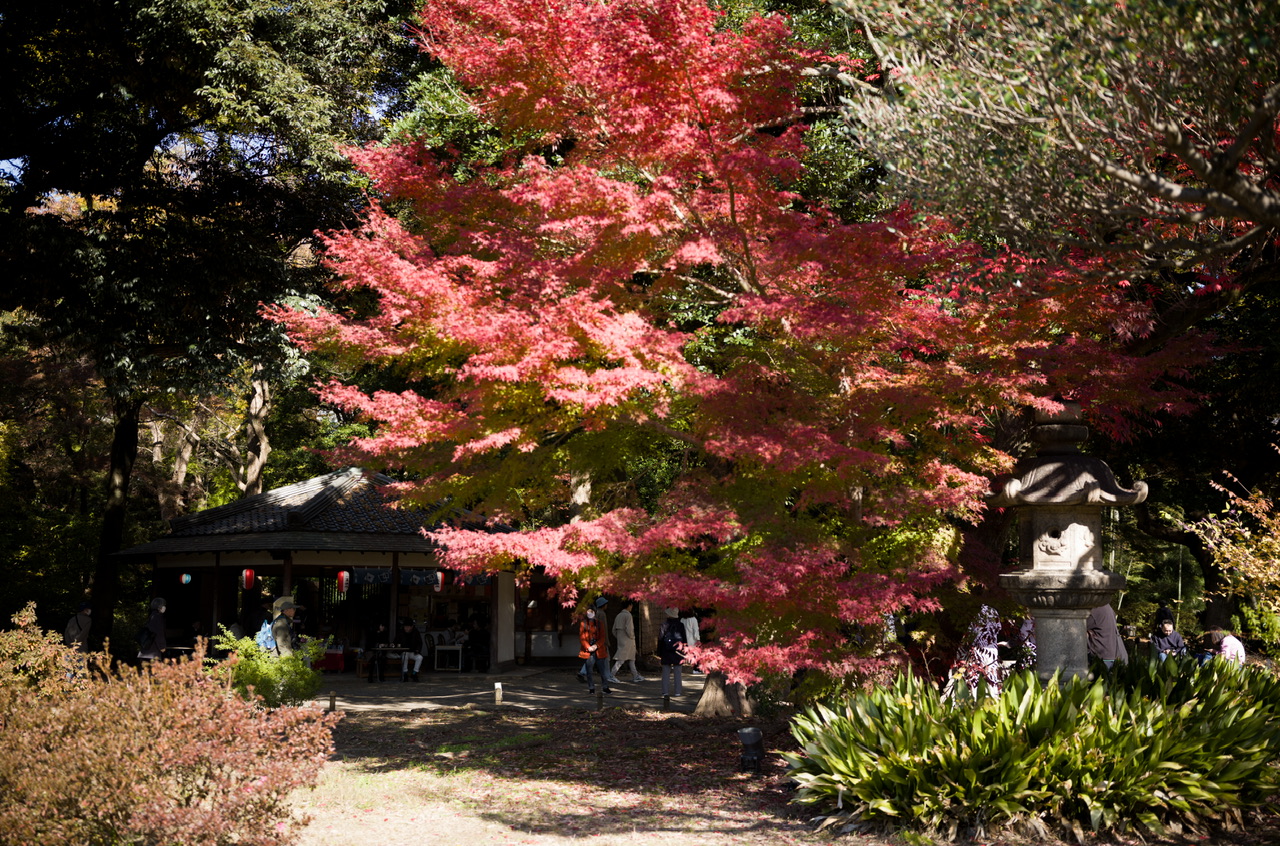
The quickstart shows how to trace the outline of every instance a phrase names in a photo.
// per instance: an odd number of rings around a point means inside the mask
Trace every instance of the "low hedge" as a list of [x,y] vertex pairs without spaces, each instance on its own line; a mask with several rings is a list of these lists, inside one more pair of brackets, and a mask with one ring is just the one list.
[[857,694],[837,705],[809,707],[792,721],[792,732],[804,751],[786,755],[798,791],[793,801],[817,810],[824,825],[841,824],[857,829],[895,829],[931,837],[981,836],[995,828],[1020,829],[1029,834],[1068,833],[1083,841],[1085,830],[1162,833],[1171,828],[1195,830],[1264,803],[1280,789],[1280,680],[1264,671],[1215,660],[1203,666],[1174,659],[1161,663],[1134,662],[1094,681],[1076,679],[1044,685],[1030,672],[1010,677],[999,695],[966,697],[944,703],[934,685],[904,674],[891,685]]
[[296,814],[292,795],[300,788],[314,786],[333,748],[332,729],[340,716],[309,707],[266,708],[231,687],[229,666],[221,663],[205,673],[199,648],[194,659],[154,661],[141,668],[114,663],[106,653],[81,655],[63,646],[59,635],[40,630],[32,604],[13,617],[15,628],[0,632],[0,843],[37,846],[73,844],[181,844],[185,846],[278,846],[295,842],[306,820]]

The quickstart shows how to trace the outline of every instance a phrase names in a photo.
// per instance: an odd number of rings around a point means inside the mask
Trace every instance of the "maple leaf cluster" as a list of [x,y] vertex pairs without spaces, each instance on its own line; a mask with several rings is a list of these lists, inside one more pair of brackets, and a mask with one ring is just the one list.
[[[907,208],[873,222],[848,225],[793,193],[805,148],[797,81],[814,57],[793,46],[785,20],[770,15],[728,29],[701,0],[552,0],[546,3],[441,1],[423,10],[423,46],[454,72],[484,119],[508,140],[510,156],[499,163],[459,162],[460,153],[413,143],[348,151],[381,193],[358,229],[330,234],[327,255],[348,288],[377,294],[373,316],[271,309],[300,344],[397,366],[409,388],[369,393],[340,382],[322,387],[325,400],[378,423],[377,435],[354,443],[344,458],[403,469],[416,479],[402,490],[419,503],[451,502],[516,532],[447,527],[432,533],[453,568],[539,567],[561,580],[566,603],[584,586],[673,605],[714,609],[715,638],[702,646],[699,663],[743,680],[809,666],[840,674],[873,668],[878,659],[857,633],[879,628],[886,613],[933,609],[932,590],[956,578],[957,524],[980,517],[990,475],[1008,469],[1012,459],[986,437],[989,415],[1024,404],[1054,410],[1057,394],[1115,414],[1171,406],[1186,399],[1159,381],[1190,360],[1180,350],[1138,360],[1115,353],[1114,339],[1149,324],[1150,309],[1122,288],[1077,271],[985,254],[939,221],[919,221]],[[662,484],[648,496],[627,485],[642,464],[661,464]],[[589,487],[591,500],[576,513],[554,510]]]

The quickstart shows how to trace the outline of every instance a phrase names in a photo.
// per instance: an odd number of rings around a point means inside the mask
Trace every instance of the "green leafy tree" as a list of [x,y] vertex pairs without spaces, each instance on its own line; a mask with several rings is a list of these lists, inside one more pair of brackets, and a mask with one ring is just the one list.
[[126,510],[146,402],[158,396],[223,393],[245,366],[268,377],[281,365],[278,333],[258,319],[259,304],[314,287],[324,274],[310,257],[314,230],[343,223],[359,203],[358,187],[339,151],[341,145],[377,136],[383,115],[397,112],[397,87],[416,56],[396,17],[411,5],[390,0],[308,0],[283,6],[258,0],[185,0],[120,4],[75,0],[6,9],[0,24],[0,71],[8,83],[1,94],[0,159],[7,162],[0,185],[0,260],[15,285],[6,286],[2,307],[22,307],[35,329],[78,350],[91,362],[109,401],[113,423],[94,582],[96,636],[110,634],[120,575],[112,556],[126,538]]
[[1180,291],[1170,289],[1161,332],[1144,340],[1148,345],[1229,303],[1239,291],[1277,279],[1276,239],[1280,229],[1280,156],[1275,142],[1280,103],[1280,6],[1273,0],[1167,3],[1162,0],[960,3],[907,0],[836,0],[833,5],[861,27],[877,55],[879,73],[870,79],[843,75],[850,86],[849,116],[859,141],[887,163],[904,193],[1029,249],[1054,251],[1061,244],[1130,259],[1119,271],[1158,271],[1179,282]]

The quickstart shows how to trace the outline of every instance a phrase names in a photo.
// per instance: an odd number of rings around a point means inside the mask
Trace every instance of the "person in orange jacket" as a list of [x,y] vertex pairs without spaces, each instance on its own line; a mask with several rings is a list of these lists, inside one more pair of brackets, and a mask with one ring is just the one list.
[[580,648],[579,657],[585,659],[585,673],[590,695],[595,693],[594,670],[600,674],[603,693],[609,694],[613,691],[607,686],[609,677],[608,660],[609,656],[608,645],[608,632],[604,630],[597,616],[596,609],[592,607],[587,609],[585,618],[580,622]]

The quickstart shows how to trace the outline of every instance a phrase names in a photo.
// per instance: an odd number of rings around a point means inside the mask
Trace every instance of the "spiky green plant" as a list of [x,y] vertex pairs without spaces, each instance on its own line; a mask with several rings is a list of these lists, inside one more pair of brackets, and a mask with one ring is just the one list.
[[1042,685],[1032,672],[1010,677],[1000,695],[967,697],[945,703],[931,683],[902,675],[892,685],[857,694],[836,705],[811,707],[795,718],[791,728],[803,751],[786,755],[798,791],[794,801],[814,808],[827,824],[901,828],[928,836],[984,833],[992,828],[1023,828],[1042,835],[1048,828],[1066,832],[1144,830],[1158,834],[1171,825],[1194,828],[1260,804],[1280,788],[1280,681],[1263,671],[1215,660],[1204,666],[1172,659],[1163,663],[1137,662],[1095,681],[1079,679]]

